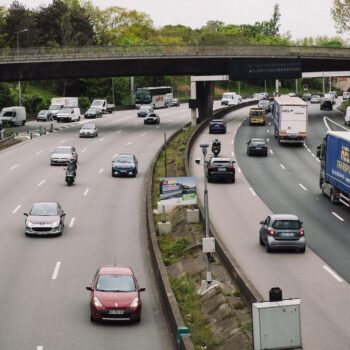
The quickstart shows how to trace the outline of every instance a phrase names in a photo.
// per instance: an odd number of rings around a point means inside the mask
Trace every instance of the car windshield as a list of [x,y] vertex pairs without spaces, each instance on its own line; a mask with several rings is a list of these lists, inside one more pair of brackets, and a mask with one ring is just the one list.
[[71,149],[69,148],[63,148],[63,147],[61,148],[59,147],[55,149],[54,152],[54,153],[65,154],[71,154]]
[[140,109],[142,111],[147,111],[151,109],[151,107],[149,106],[141,106]]
[[261,140],[252,140],[251,143],[253,145],[263,146],[265,145],[265,141]]
[[230,165],[230,161],[226,160],[220,160],[216,161],[213,161],[212,164],[214,166],[228,166]]
[[49,110],[60,110],[61,108],[61,106],[59,105],[51,105],[50,107],[49,105]]
[[54,203],[36,203],[38,204],[34,204],[30,212],[30,215],[35,216],[57,216],[58,214],[58,209],[56,204]]
[[297,230],[296,229],[301,229],[301,225],[299,220],[277,220],[273,223],[272,227],[276,229]]
[[47,114],[48,111],[46,110],[42,110],[38,113],[41,114]]
[[71,109],[69,108],[62,108],[60,111],[60,112],[65,113],[70,113],[71,111]]
[[92,105],[92,106],[96,107],[100,107],[103,106],[104,101],[102,100],[100,101],[94,101]]
[[124,163],[133,163],[133,157],[130,155],[119,155],[115,160],[115,162]]
[[84,125],[83,125],[81,129],[94,129],[95,127],[95,125],[91,124],[86,124]]
[[100,275],[97,282],[96,289],[97,291],[114,292],[132,292],[136,291],[136,288],[134,280],[132,276],[128,275]]
[[256,117],[262,116],[264,114],[263,111],[252,111],[251,114],[251,116]]
[[96,112],[100,109],[97,107],[92,107],[88,109],[88,112]]

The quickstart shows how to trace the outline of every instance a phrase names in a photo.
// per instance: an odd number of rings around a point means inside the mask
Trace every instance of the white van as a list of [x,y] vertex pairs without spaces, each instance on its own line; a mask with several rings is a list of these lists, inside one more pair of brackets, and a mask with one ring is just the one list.
[[344,119],[345,125],[346,125],[350,126],[350,106],[348,106],[346,110],[346,113]]
[[26,112],[25,107],[19,106],[14,106],[10,107],[4,107],[1,111],[0,115],[0,119],[5,126],[7,124],[13,126],[17,125],[18,126],[25,125],[26,121]]
[[63,107],[56,115],[57,122],[70,121],[79,121],[80,119],[81,114],[80,112],[80,108],[74,107],[75,108],[67,107]]
[[222,97],[221,101],[221,105],[229,105],[229,101],[231,101],[235,99],[235,97],[236,93],[234,92],[225,92]]
[[232,99],[231,98],[228,102],[228,106],[237,105],[241,103],[242,101],[242,97],[239,95],[235,94]]
[[335,104],[335,96],[331,91],[330,93],[326,93],[324,94],[323,99],[327,99],[331,100],[332,104]]

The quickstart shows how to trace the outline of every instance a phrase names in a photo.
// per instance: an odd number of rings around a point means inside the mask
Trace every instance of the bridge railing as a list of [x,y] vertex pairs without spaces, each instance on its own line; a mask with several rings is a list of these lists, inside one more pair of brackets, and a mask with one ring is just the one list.
[[102,59],[131,58],[190,57],[265,57],[292,57],[313,58],[317,57],[322,58],[350,58],[350,49],[346,48],[332,48],[318,47],[296,46],[277,46],[255,45],[194,45],[189,46],[179,45],[135,45],[133,46],[97,46],[75,47],[39,47],[14,49],[8,48],[0,49],[0,63],[11,63],[22,62],[82,59]]

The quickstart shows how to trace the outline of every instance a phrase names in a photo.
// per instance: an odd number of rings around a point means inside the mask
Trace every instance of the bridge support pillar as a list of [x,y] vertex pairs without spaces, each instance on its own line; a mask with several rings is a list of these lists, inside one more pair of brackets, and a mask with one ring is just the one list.
[[213,81],[197,81],[196,84],[196,95],[198,106],[198,122],[200,123],[211,115],[213,111],[214,91],[215,82]]

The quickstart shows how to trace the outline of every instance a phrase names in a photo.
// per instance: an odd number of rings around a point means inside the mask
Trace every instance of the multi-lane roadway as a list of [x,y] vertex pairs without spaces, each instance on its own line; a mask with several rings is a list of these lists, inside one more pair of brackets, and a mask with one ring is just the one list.
[[[236,160],[236,184],[216,183],[208,184],[210,219],[226,245],[246,274],[264,298],[268,301],[270,288],[279,286],[282,290],[284,298],[301,298],[302,312],[302,336],[305,349],[335,349],[348,350],[350,346],[349,326],[350,322],[349,302],[350,298],[350,257],[349,212],[344,206],[335,206],[319,191],[319,163],[316,157],[316,147],[320,144],[327,129],[323,121],[324,114],[343,126],[342,114],[335,110],[331,112],[320,112],[319,105],[310,105],[309,112],[308,138],[305,147],[285,146],[279,145],[274,138],[271,117],[265,127],[249,126],[247,120],[249,107],[226,115],[228,133],[218,138],[222,140],[222,155],[229,156]],[[268,254],[258,241],[259,222],[271,213],[295,213],[303,220],[308,247],[305,254],[290,252]],[[200,143],[210,143],[214,137],[205,130],[199,137],[194,145],[190,159],[191,171],[197,178],[198,192],[201,198],[203,193],[203,169],[194,163],[194,159],[201,156]],[[269,139],[269,157],[248,157],[246,153],[246,142],[253,137]],[[339,127],[329,122],[333,128]]]
[[[0,350],[27,349],[39,350],[60,349],[165,349],[172,349],[173,345],[162,311],[149,260],[145,224],[145,174],[155,154],[163,142],[165,132],[169,135],[184,126],[190,119],[190,110],[184,107],[158,111],[162,122],[156,126],[144,126],[143,119],[136,116],[136,110],[115,112],[97,120],[88,120],[97,124],[99,128],[99,137],[92,139],[79,139],[79,129],[84,120],[52,134],[37,138],[0,152],[0,215],[1,219],[0,252],[0,294],[1,302],[0,325]],[[103,325],[90,323],[89,292],[85,290],[99,266],[114,263],[132,266],[141,286],[147,288],[143,295],[144,305],[141,324],[129,325]],[[24,219],[23,212],[27,212],[35,201],[59,201],[66,213],[65,229],[61,237],[26,237],[24,233]],[[57,145],[75,145],[79,158],[76,183],[70,188],[65,183],[63,166],[49,166],[51,152]],[[139,172],[136,178],[111,178],[111,160],[117,152],[135,153],[139,161]]]

